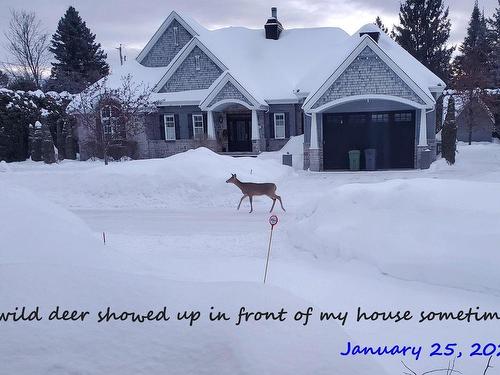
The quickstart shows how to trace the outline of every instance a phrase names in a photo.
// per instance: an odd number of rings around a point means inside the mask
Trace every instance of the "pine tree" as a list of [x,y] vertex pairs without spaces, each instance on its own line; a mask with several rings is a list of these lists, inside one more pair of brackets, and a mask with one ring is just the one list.
[[405,0],[400,6],[399,20],[400,24],[394,28],[394,39],[413,56],[434,73],[446,82],[450,79],[450,59],[455,47],[448,48],[446,45],[450,35],[451,24],[448,15],[448,7],[444,8],[443,0]]
[[489,34],[489,39],[492,52],[490,56],[490,66],[492,70],[491,79],[491,85],[495,88],[500,88],[500,0],[498,0],[498,6],[495,11],[491,19],[487,20],[490,27]]
[[464,42],[459,47],[460,54],[455,58],[453,66],[454,72],[454,82],[456,87],[460,90],[468,90],[483,89],[487,87],[490,80],[489,77],[491,73],[491,56],[492,50],[488,38],[488,32],[484,15],[480,12],[477,0],[476,0],[471,17]]
[[455,119],[455,101],[452,95],[449,97],[447,111],[442,131],[442,154],[445,159],[449,165],[453,165],[455,162],[456,147],[457,129]]
[[380,17],[378,16],[377,16],[375,21],[375,25],[377,25],[383,32],[387,34],[389,33],[388,29],[383,23]]
[[57,61],[53,65],[49,87],[60,91],[65,90],[71,93],[79,92],[109,73],[109,67],[105,60],[107,56],[102,49],[100,44],[95,42],[95,36],[86,25],[74,7],[70,6],[63,17],[60,19],[56,32],[52,37],[50,50]]

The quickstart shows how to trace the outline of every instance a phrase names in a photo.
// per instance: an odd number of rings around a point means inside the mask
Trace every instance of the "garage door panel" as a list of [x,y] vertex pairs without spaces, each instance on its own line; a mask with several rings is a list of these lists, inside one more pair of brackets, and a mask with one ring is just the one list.
[[323,121],[323,137],[324,141],[323,148],[324,169],[349,169],[348,151],[356,149],[361,150],[361,168],[365,167],[364,154],[363,150],[374,147],[377,151],[377,169],[402,168],[414,168],[415,118],[413,110],[403,112],[376,112],[356,113],[324,114]]

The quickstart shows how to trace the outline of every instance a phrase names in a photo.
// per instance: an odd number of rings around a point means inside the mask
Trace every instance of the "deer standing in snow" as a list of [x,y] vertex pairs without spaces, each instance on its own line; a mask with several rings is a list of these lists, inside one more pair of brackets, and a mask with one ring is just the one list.
[[247,197],[249,198],[251,208],[250,213],[254,212],[253,211],[253,196],[265,195],[274,201],[273,202],[270,212],[272,212],[277,199],[279,200],[282,210],[286,211],[283,206],[281,199],[276,193],[277,186],[273,183],[258,183],[242,182],[238,180],[236,174],[232,174],[230,178],[225,183],[233,183],[242,191],[243,195],[238,205],[238,211],[244,198]]

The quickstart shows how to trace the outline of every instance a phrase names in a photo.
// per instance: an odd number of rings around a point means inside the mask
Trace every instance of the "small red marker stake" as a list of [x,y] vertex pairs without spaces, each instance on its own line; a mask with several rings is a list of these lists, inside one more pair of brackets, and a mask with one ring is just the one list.
[[102,234],[103,239],[103,243],[106,244],[106,236],[104,231]]
[[264,280],[264,284],[266,283],[268,268],[270,254],[271,248],[272,238],[274,226],[278,223],[279,220],[277,216],[276,215],[272,215],[269,219],[269,224],[270,222],[271,228],[269,242],[267,257],[265,271]]

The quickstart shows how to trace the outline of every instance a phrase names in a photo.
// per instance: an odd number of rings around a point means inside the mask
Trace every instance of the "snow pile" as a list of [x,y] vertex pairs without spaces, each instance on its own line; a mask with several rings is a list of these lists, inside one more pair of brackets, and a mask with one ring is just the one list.
[[[2,322],[0,346],[3,373],[21,374],[42,373],[60,374],[79,373],[106,374],[233,374],[237,373],[254,374],[270,373],[274,374],[305,373],[323,374],[342,373],[356,374],[383,373],[372,360],[346,360],[332,354],[332,347],[340,350],[348,339],[338,325],[330,322],[327,329],[315,323],[305,327],[290,320],[283,322],[262,321],[236,326],[236,321],[209,323],[207,317],[211,305],[232,316],[244,305],[249,311],[278,311],[282,306],[288,311],[304,310],[309,304],[280,289],[249,283],[198,283],[178,282],[155,276],[135,272],[133,263],[119,258],[114,248],[98,243],[83,223],[73,215],[28,193],[2,184],[0,188],[2,193],[0,223],[2,243],[0,254],[0,312],[12,311],[16,307],[27,306],[28,312],[38,306],[43,320],[36,322]],[[169,321],[134,323],[129,320],[97,324],[97,313],[108,307],[119,314],[124,311],[143,314],[152,309],[158,313],[166,305]],[[56,308],[91,312],[84,322],[48,321],[48,314]],[[203,318],[190,327],[188,322],[175,320],[176,313],[187,310],[200,310]],[[104,251],[113,262],[103,261]]]
[[444,158],[439,159],[431,165],[429,173],[437,173],[443,177],[453,176],[453,178],[470,179],[481,181],[500,182],[500,145],[495,142],[473,142],[471,146],[463,142],[458,142],[457,147],[456,163],[449,166]]
[[339,259],[347,261],[355,260],[368,263],[378,268],[381,273],[403,279],[500,294],[500,276],[498,269],[500,254],[498,247],[500,240],[500,226],[496,225],[500,208],[498,193],[500,187],[499,183],[472,182],[453,180],[425,179],[414,179],[409,181],[395,180],[373,184],[350,184],[332,189],[315,202],[308,205],[289,231],[292,240],[298,247],[313,252],[319,259]]
[[278,162],[278,163],[282,163],[282,156],[285,154],[291,154],[292,158],[293,168],[297,170],[303,170],[303,149],[304,135],[297,136],[291,137],[290,136],[290,140],[286,143],[284,147],[278,151],[270,152],[263,152],[259,154],[258,158],[268,160],[274,160]]
[[[97,207],[158,207],[179,208],[187,206],[193,207],[234,206],[241,195],[239,190],[234,185],[224,183],[235,172],[240,180],[256,182],[276,182],[293,173],[291,169],[277,162],[252,158],[235,158],[217,154],[205,148],[198,148],[163,159],[142,160],[119,163],[110,163],[107,167],[101,163],[86,163],[86,170],[66,168],[66,164],[74,168],[74,162],[64,163],[58,166],[54,166],[50,173],[36,165],[31,170],[17,164],[18,170],[8,176],[12,181],[26,187],[30,187],[33,179],[33,172],[40,172],[38,176],[38,192],[51,200],[68,207],[90,208]],[[58,172],[64,173],[64,179]]]

